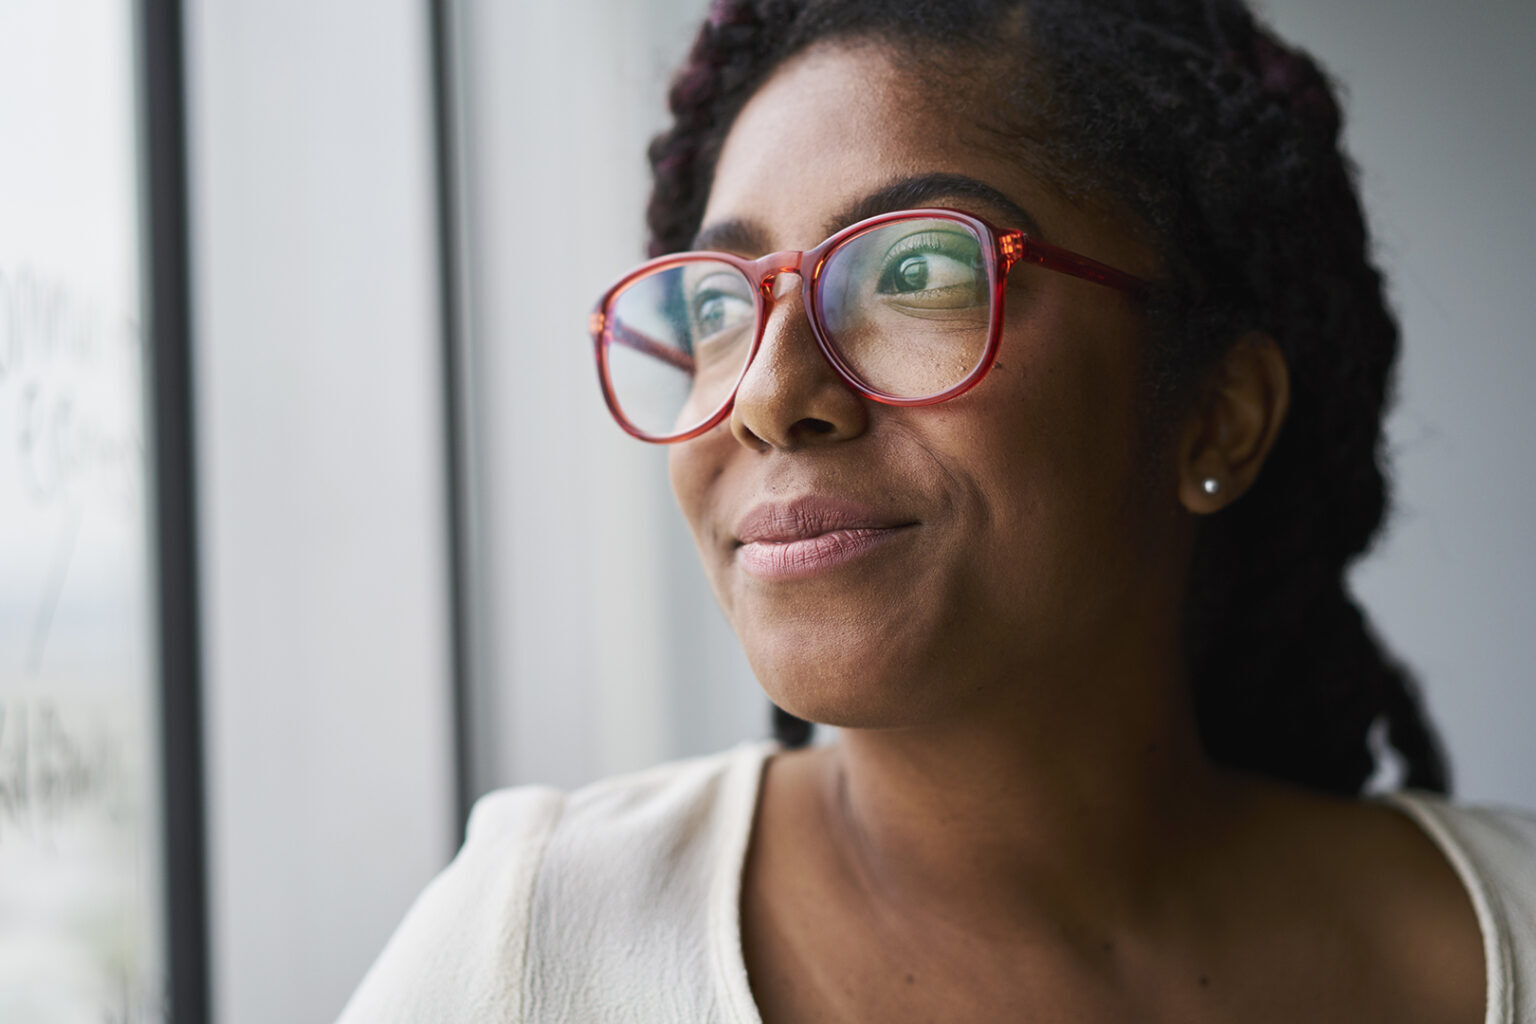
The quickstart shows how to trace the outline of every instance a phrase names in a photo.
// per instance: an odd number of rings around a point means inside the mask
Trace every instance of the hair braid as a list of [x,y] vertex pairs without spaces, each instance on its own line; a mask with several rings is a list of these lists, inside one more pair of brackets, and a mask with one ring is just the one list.
[[[1336,792],[1358,792],[1375,765],[1366,737],[1374,723],[1384,719],[1391,742],[1405,757],[1410,785],[1443,790],[1448,782],[1444,759],[1407,674],[1382,649],[1344,584],[1345,569],[1368,548],[1386,512],[1381,428],[1398,347],[1398,332],[1369,253],[1369,238],[1349,164],[1338,151],[1342,118],[1324,74],[1310,59],[1273,39],[1239,4],[1219,2],[1225,48],[1212,71],[1217,133],[1231,139],[1258,180],[1234,190],[1201,189],[1199,221],[1210,226],[1211,265],[1233,267],[1241,277],[1220,285],[1233,296],[1222,303],[1276,337],[1292,370],[1293,394],[1289,420],[1253,492],[1207,525],[1191,603],[1205,601],[1204,615],[1192,617],[1191,678],[1206,747],[1217,760]],[[1241,67],[1239,80],[1220,87],[1224,65]],[[1190,178],[1210,182],[1220,175],[1197,168]],[[1224,170],[1234,161],[1215,148]]]
[[648,153],[653,175],[653,189],[647,211],[651,256],[685,249],[698,226],[725,131],[737,111],[771,67],[776,32],[780,37],[794,17],[795,4],[784,0],[713,0],[706,19],[699,29],[685,63],[675,75],[668,96],[674,124],[651,142]]

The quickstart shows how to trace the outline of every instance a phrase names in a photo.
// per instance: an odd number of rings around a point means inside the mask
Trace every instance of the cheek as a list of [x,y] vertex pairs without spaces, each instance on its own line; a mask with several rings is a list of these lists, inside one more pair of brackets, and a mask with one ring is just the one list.
[[696,540],[698,540],[702,517],[702,511],[706,503],[707,483],[709,472],[707,466],[686,443],[669,447],[667,461],[669,478],[674,497]]
[[998,410],[1007,420],[1015,448],[1059,478],[1067,497],[1114,487],[1128,468],[1139,430],[1137,411],[1138,363],[1141,340],[1137,323],[1112,306],[1107,308],[1095,286],[1085,284],[1052,292],[1056,300],[1015,320],[1010,308],[1010,332],[1007,364],[1012,410]]
[[723,439],[712,434],[671,446],[668,451],[668,471],[674,497],[693,535],[701,560],[718,597],[724,602],[725,595],[720,592],[719,572],[721,567],[720,529],[717,513],[724,464],[719,451],[721,440],[731,441],[728,435]]
[[988,562],[1000,568],[992,582],[1005,589],[1016,586],[1015,573],[1030,573],[1047,585],[1074,586],[1083,572],[1093,572],[1135,525],[1129,520],[1140,481],[1134,332],[1121,320],[1088,315],[1074,319],[1064,308],[1051,317],[1014,323],[998,365],[983,386],[991,385],[975,418],[988,426],[985,436],[970,440],[969,462],[980,508],[987,518]]

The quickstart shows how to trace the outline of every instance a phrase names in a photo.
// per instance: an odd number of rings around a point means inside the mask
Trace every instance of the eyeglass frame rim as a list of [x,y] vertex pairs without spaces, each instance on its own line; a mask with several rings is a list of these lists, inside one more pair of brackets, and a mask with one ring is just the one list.
[[[975,387],[990,372],[1000,348],[1008,274],[1020,263],[1027,263],[1123,292],[1141,300],[1153,286],[1146,280],[1076,252],[1035,238],[1021,229],[1000,229],[975,213],[948,207],[922,207],[882,213],[844,227],[808,251],[782,250],[753,259],[722,251],[690,250],[657,256],[631,269],[605,289],[589,316],[589,332],[593,339],[600,385],[606,406],[619,426],[637,440],[658,444],[675,444],[701,436],[722,422],[732,411],[740,386],[760,350],[772,305],[774,284],[779,274],[794,273],[800,280],[802,305],[818,349],[842,382],[865,399],[896,407],[919,407],[946,402]],[[982,248],[992,293],[987,342],[980,359],[960,382],[935,395],[913,398],[890,395],[863,382],[829,340],[823,326],[818,285],[828,257],[838,248],[860,236],[892,222],[923,218],[956,220],[992,243]],[[686,263],[706,260],[732,265],[753,286],[755,317],[753,338],[740,372],[718,408],[696,426],[677,434],[657,435],[643,430],[627,419],[614,395],[608,367],[609,306],[637,279]],[[812,272],[803,272],[809,258]]]

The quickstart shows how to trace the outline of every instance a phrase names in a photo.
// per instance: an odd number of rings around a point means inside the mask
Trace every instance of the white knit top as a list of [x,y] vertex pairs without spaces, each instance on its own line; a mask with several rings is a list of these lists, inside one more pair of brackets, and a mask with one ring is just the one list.
[[[593,784],[569,795],[547,787],[521,787],[491,793],[478,801],[469,821],[466,842],[454,860],[420,895],[340,1016],[339,1024],[433,1024],[439,1022],[574,1024],[762,1024],[751,996],[742,955],[738,913],[741,877],[763,766],[775,743],[759,742]],[[1453,865],[1471,897],[1483,937],[1488,977],[1486,1024],[1536,1024],[1536,819],[1521,812],[1459,807],[1427,794],[1402,793],[1385,797],[1419,824]]]

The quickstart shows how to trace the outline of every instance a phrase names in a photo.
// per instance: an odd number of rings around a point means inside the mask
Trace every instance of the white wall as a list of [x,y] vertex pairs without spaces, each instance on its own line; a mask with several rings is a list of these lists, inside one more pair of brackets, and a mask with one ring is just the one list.
[[332,1020],[409,903],[454,847],[444,481],[428,37],[425,5],[407,0],[221,0],[187,5],[198,448],[206,638],[206,712],[214,1007],[219,1024]]
[[1356,586],[1387,640],[1422,678],[1432,714],[1444,729],[1460,795],[1536,807],[1536,543],[1530,528],[1536,517],[1536,400],[1536,288],[1536,207],[1531,190],[1536,168],[1536,81],[1529,54],[1536,45],[1536,5],[1510,0],[1455,4],[1434,0],[1395,0],[1389,5],[1332,0],[1268,0],[1265,7],[1278,30],[1311,50],[1342,80],[1348,92],[1346,137],[1357,160],[1379,251],[1405,331],[1399,402],[1388,426],[1395,467],[1398,512],[1379,551],[1356,573]]

